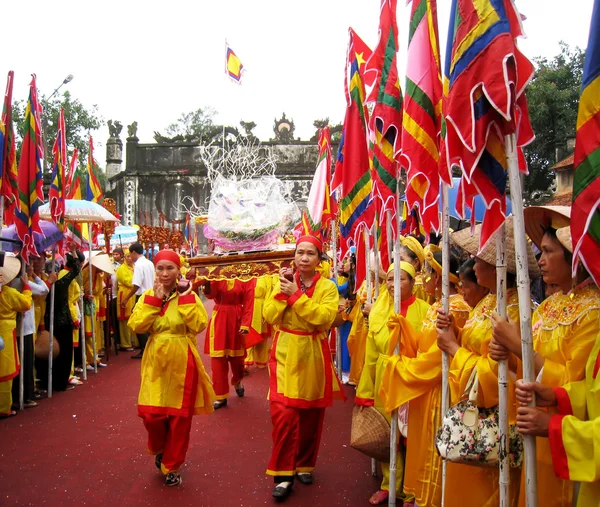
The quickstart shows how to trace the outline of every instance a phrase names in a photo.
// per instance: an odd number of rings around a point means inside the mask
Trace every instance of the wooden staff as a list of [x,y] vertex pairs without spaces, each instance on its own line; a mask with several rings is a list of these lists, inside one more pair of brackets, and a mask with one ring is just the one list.
[[95,303],[93,293],[93,285],[95,281],[93,276],[92,257],[92,245],[91,241],[92,227],[88,222],[88,251],[89,255],[88,259],[89,279],[89,292],[91,300],[90,304],[91,312],[91,334],[92,344],[94,359],[93,358],[94,366],[94,372],[97,373],[98,371],[97,360],[97,350],[95,336]]
[[[374,257],[375,267],[374,265],[375,279],[375,301],[379,295],[379,274],[379,264],[378,235],[377,227],[378,225],[376,220],[373,224]],[[371,460],[371,470],[372,476],[377,477],[377,461],[373,457]],[[367,299],[372,295],[368,294]],[[371,304],[373,300],[371,296]]]
[[[50,334],[49,343],[48,368],[48,398],[52,398],[53,388],[52,390],[53,372],[53,349],[54,325],[55,303],[55,288],[56,282],[54,282],[50,290],[50,306],[49,329],[49,336]],[[51,273],[55,273],[55,253],[56,249],[53,245],[52,250]]]
[[[24,357],[24,318],[25,312],[19,314],[21,318],[19,329],[19,352],[21,360],[22,361]],[[24,411],[24,375],[25,371],[22,365],[19,374],[19,409]],[[23,258],[21,261],[21,267],[20,274],[22,277],[25,272],[25,262]],[[48,389],[49,397],[51,394],[51,385]]]
[[[535,382],[535,371],[534,356],[532,336],[530,297],[530,284],[528,268],[527,243],[524,226],[523,202],[520,197],[522,194],[518,163],[516,143],[516,136],[513,134],[505,137],[509,177],[510,181],[511,194],[515,197],[512,202],[516,264],[517,268],[517,285],[519,305],[521,339],[522,351],[523,379],[527,382]],[[537,472],[536,449],[536,438],[531,435],[524,435],[525,461],[525,479],[526,503],[527,507],[537,507],[538,502],[537,493]],[[535,407],[535,394],[529,406]]]
[[[337,286],[338,271],[337,252],[337,236],[336,221],[332,219],[331,224],[331,246],[333,258],[333,274],[334,280]],[[341,337],[340,330],[336,328],[336,368],[339,379],[342,379],[342,360],[341,341]]]

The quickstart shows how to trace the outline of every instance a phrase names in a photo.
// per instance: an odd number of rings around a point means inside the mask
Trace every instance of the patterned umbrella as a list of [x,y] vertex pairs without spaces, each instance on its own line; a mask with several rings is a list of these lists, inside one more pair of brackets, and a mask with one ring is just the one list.
[[[54,222],[44,221],[40,221],[42,234],[34,233],[34,241],[37,251],[40,253],[50,248],[55,244],[62,240],[64,236]],[[20,251],[22,244],[17,235],[15,224],[7,227],[3,227],[0,240],[0,246],[3,251],[7,251],[16,252]]]
[[[119,220],[111,213],[99,204],[90,201],[69,199],[65,201],[66,210],[65,215],[65,220],[69,222],[87,223],[88,222],[118,222]],[[41,220],[51,220],[50,206],[47,202],[39,208],[39,212]]]

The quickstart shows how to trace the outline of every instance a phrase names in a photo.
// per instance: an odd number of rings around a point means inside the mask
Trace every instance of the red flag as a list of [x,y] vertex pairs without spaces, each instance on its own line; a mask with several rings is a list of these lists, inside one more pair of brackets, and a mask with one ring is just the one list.
[[14,72],[9,70],[2,114],[0,121],[0,193],[5,198],[4,207],[4,220],[7,225],[14,223],[15,210],[18,197],[17,170],[15,139],[13,128],[12,113],[12,94],[14,78]]
[[61,108],[58,119],[57,137],[53,147],[54,162],[52,178],[49,194],[50,211],[53,222],[57,224],[60,230],[64,231],[65,205],[65,165],[67,165],[66,132],[64,117],[64,108]]

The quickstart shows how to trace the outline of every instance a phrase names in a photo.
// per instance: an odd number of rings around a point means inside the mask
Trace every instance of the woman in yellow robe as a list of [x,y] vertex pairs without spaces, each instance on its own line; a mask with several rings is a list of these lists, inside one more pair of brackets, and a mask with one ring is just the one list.
[[[530,223],[530,236],[536,240],[541,251],[539,263],[544,282],[548,285],[557,285],[561,289],[542,302],[533,314],[532,321],[535,356],[535,371],[541,384],[551,387],[558,387],[581,380],[585,377],[585,366],[600,329],[600,291],[580,263],[577,279],[573,280],[571,275],[572,247],[570,241],[563,246],[558,238],[556,230],[549,224],[541,236],[536,235]],[[573,502],[574,485],[571,481],[557,479],[554,473],[549,441],[538,437],[536,446],[538,489],[538,503],[550,507],[570,507]],[[521,354],[520,328],[518,322],[508,323],[497,320],[494,330],[494,340],[520,358]],[[526,503],[525,488],[521,488],[519,505],[524,507]],[[550,216],[556,213],[549,207],[541,208]],[[557,413],[556,409],[547,409],[552,413]]]
[[25,274],[21,278],[23,285],[22,292],[8,286],[20,269],[20,261],[14,257],[5,256],[5,266],[0,268],[0,335],[4,340],[5,348],[0,351],[0,417],[9,417],[17,414],[12,409],[12,389],[13,379],[19,374],[20,366],[16,332],[16,321],[17,313],[27,311],[32,306],[32,294]]
[[[367,341],[365,363],[356,392],[355,403],[360,406],[373,406],[390,421],[390,416],[386,412],[379,394],[382,379],[389,357],[390,330],[387,324],[394,315],[394,268],[393,263],[388,270],[386,282],[386,290],[382,290],[369,315],[369,330]],[[411,264],[403,261],[400,266],[401,286],[401,313],[416,332],[420,331],[430,305],[424,301],[415,297],[413,290],[415,271]],[[389,463],[381,463],[383,478],[380,490],[373,494],[369,500],[373,506],[387,501],[389,494]],[[402,448],[397,454],[396,494],[400,497],[404,498],[402,490],[404,462]],[[400,346],[402,355],[406,355],[409,351],[404,349],[404,341]]]
[[128,325],[128,320],[132,313],[135,302],[134,298],[129,298],[123,308],[121,304],[133,287],[133,277],[134,265],[128,250],[124,257],[124,261],[119,267],[116,272],[117,284],[117,317],[119,324],[119,334],[121,342],[121,348],[126,351],[133,351],[137,341],[137,336],[132,333]]
[[213,412],[214,392],[209,377],[206,373],[197,348],[196,335],[206,328],[208,320],[207,313],[198,295],[192,292],[191,286],[181,295],[177,290],[177,282],[180,275],[180,258],[174,251],[164,250],[155,255],[156,277],[154,288],[146,291],[139,300],[129,320],[129,325],[136,334],[150,333],[142,360],[141,371],[141,383],[138,401],[138,414],[143,420],[148,433],[148,452],[156,456],[155,463],[165,476],[166,486],[175,486],[181,483],[181,477],[178,471],[185,460],[193,416]]
[[[100,301],[103,296],[103,277],[104,273],[94,266],[92,266],[93,277],[92,294],[89,294],[90,286],[89,263],[82,271],[82,278],[83,282],[82,286],[84,293],[85,334],[86,356],[87,368],[92,370],[94,362],[94,345],[92,342],[92,317],[94,320],[94,334],[96,342],[96,352],[101,351],[98,347],[99,340],[98,338],[102,333],[99,318],[101,303]],[[97,363],[99,367],[103,367],[107,365],[102,362],[97,357]],[[92,314],[92,302],[93,304],[93,317]]]
[[413,292],[416,297],[425,301],[431,305],[434,301],[434,297],[428,293],[424,288],[424,277],[422,273],[425,257],[425,251],[419,240],[412,236],[401,236],[401,260],[411,263],[415,269],[416,274],[413,288]]
[[[421,332],[417,334],[417,357],[397,356],[391,357],[386,368],[379,393],[388,414],[408,402],[408,426],[406,460],[404,476],[404,492],[408,497],[415,496],[415,506],[439,507],[441,503],[441,459],[434,443],[440,423],[442,373],[442,355],[437,345],[437,312],[442,306],[441,296],[442,282],[442,255],[439,248],[428,245],[425,249],[426,258],[425,271],[425,288],[428,293],[436,296],[436,301],[428,310]],[[458,260],[451,255],[450,262],[450,311],[457,329],[462,329],[469,316],[471,308],[455,288],[459,284],[458,270]],[[474,295],[471,301],[474,306],[487,294],[488,290],[474,283],[473,263],[468,261],[461,269],[461,277],[466,284],[474,284],[475,288],[469,290],[469,295]],[[398,341],[399,327],[397,323],[391,331],[390,351]]]
[[[479,253],[479,237],[482,225],[477,225],[474,235],[467,229],[452,234],[451,239],[470,254],[476,256],[475,268],[478,284],[489,289],[490,293],[479,302],[461,332],[457,332],[451,319],[444,315],[443,311],[438,311],[438,345],[440,349],[450,354],[449,383],[452,405],[457,404],[465,391],[472,371],[476,367],[479,381],[478,406],[490,408],[498,405],[498,363],[490,357],[490,343],[492,339],[492,315],[496,307],[496,256],[495,239],[490,240],[485,248]],[[497,507],[499,503],[499,468],[478,467],[448,462],[446,481],[453,487],[446,489],[445,507]],[[508,319],[519,322],[519,305],[517,292],[514,287],[516,275],[516,262],[514,256],[507,255],[507,283],[506,304]],[[516,505],[518,500],[520,477],[520,469],[514,468],[510,470],[510,492],[509,505]],[[514,424],[516,419],[516,410],[514,394],[514,384],[509,377],[508,401],[509,423]],[[507,251],[514,251],[514,237],[512,216],[505,221]],[[536,278],[540,275],[530,246],[528,246],[529,277]],[[513,356],[509,356],[509,365],[516,369],[517,359]]]
[[[554,388],[538,383],[517,382],[517,400],[522,406],[518,408],[517,424],[520,432],[541,437],[548,437],[554,470],[556,477],[565,481],[581,482],[581,486],[577,501],[577,507],[597,507],[600,500],[600,436],[600,332],[585,366],[585,379]],[[557,407],[557,411],[547,412],[526,406],[532,401],[532,392],[536,393],[536,405],[542,407]]]
[[297,241],[294,262],[297,270],[293,275],[290,269],[282,269],[271,294],[265,303],[263,313],[266,322],[277,327],[269,360],[270,382],[269,400],[273,429],[273,449],[266,474],[274,477],[275,485],[272,496],[281,502],[291,493],[295,477],[304,484],[311,484],[318,454],[324,418],[325,408],[331,406],[333,399],[344,397],[340,382],[335,373],[327,340],[327,333],[336,316],[339,298],[336,285],[316,271],[322,251],[322,243],[314,236],[302,236]]

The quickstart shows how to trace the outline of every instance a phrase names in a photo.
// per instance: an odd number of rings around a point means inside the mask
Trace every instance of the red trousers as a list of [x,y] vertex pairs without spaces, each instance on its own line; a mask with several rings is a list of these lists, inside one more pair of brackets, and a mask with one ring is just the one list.
[[231,385],[234,385],[243,380],[244,374],[244,356],[240,356],[236,357],[211,357],[211,363],[213,386],[217,400],[221,400],[226,399],[229,395],[229,384],[228,379],[229,369],[229,365],[231,365],[232,378],[231,379]]
[[292,477],[297,473],[312,472],[315,467],[320,443],[325,412],[325,408],[315,408],[305,409],[289,407],[279,402],[271,402],[270,407],[273,426],[273,450],[266,474],[275,476],[276,480]]
[[188,417],[146,413],[141,415],[145,426],[148,432],[148,452],[153,455],[161,453],[163,454],[161,470],[165,475],[173,471],[177,471],[184,462],[189,444],[192,416]]

